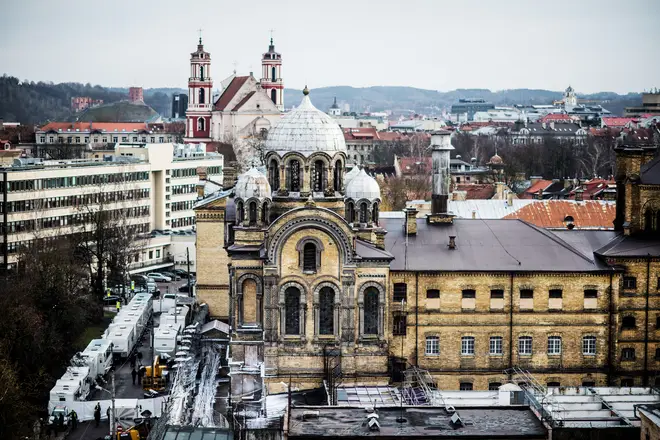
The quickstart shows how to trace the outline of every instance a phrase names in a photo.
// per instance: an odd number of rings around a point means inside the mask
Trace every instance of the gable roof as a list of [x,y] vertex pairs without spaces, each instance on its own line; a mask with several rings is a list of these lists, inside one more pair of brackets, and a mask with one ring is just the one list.
[[[550,232],[539,228],[521,220],[486,220],[454,219],[452,224],[436,225],[427,223],[424,219],[417,219],[417,236],[408,236],[407,247],[403,218],[381,218],[380,222],[388,232],[385,238],[385,248],[396,257],[390,264],[390,270],[433,271],[463,271],[566,272],[584,272],[610,270],[607,266],[584,254]],[[456,249],[448,249],[449,236],[455,236]]]
[[638,122],[638,118],[628,117],[601,117],[602,125],[610,127],[623,127],[630,122],[634,123]]
[[652,160],[643,165],[640,170],[640,179],[642,184],[660,185],[660,155]]
[[142,131],[148,131],[148,125],[146,122],[130,123],[95,122],[50,122],[39,129],[39,131],[44,131],[46,132],[51,130],[64,133],[77,133],[86,132],[92,130],[107,133],[132,133]]
[[453,187],[455,191],[461,191],[466,192],[465,200],[484,200],[491,199],[495,194],[495,184],[457,184]]
[[596,200],[591,200],[579,202],[568,200],[544,200],[528,204],[520,209],[505,216],[504,219],[520,219],[543,228],[565,228],[564,222],[564,218],[569,215],[573,217],[576,228],[582,229],[586,228],[591,229],[612,229],[616,211],[615,202],[611,202]]
[[430,157],[415,158],[411,157],[397,157],[396,160],[398,161],[400,169],[402,174],[406,175],[407,174],[428,173],[432,171],[432,158]]
[[220,96],[216,102],[214,106],[215,110],[224,111],[228,109],[226,108],[250,77],[248,76],[242,76],[238,77],[234,77],[230,83]]
[[532,185],[524,191],[523,198],[533,198],[538,192],[540,190],[542,191],[549,187],[554,181],[548,180],[544,180],[542,179]]
[[244,104],[248,102],[251,97],[256,93],[255,91],[251,91],[231,110],[234,111],[238,111]]

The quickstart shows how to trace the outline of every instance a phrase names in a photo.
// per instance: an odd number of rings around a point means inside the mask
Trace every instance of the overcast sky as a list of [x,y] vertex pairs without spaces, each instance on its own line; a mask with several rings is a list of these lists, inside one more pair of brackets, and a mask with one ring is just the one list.
[[0,72],[31,80],[90,82],[107,86],[186,87],[190,52],[196,49],[199,28],[203,29],[204,48],[212,54],[212,75],[217,82],[231,73],[236,63],[239,74],[254,71],[258,76],[261,53],[266,51],[272,27],[277,51],[282,52],[284,86],[294,88],[345,85],[360,87],[377,85],[408,86],[445,91],[460,88],[487,88],[494,90],[517,88],[536,88],[563,90],[569,83],[579,92],[613,91],[622,93],[660,86],[660,0],[496,0],[490,1],[398,0],[313,0],[293,1],[157,0],[0,0],[3,34],[0,44]]

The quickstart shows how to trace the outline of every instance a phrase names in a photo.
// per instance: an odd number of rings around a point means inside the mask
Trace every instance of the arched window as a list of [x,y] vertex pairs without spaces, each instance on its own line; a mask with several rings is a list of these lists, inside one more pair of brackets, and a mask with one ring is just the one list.
[[303,251],[303,272],[316,272],[317,266],[317,251],[316,246],[313,242],[308,242],[304,244]]
[[289,166],[289,190],[293,192],[299,192],[301,187],[300,185],[301,181],[300,170],[300,162],[297,160],[291,160]]
[[343,182],[342,183],[343,175],[343,169],[342,162],[338,160],[335,164],[334,173],[334,191],[338,192],[341,191]]
[[204,66],[202,66],[204,65],[200,66],[200,81],[204,81]]
[[359,219],[360,223],[367,223],[368,219],[367,210],[367,204],[368,203],[364,202],[360,204],[360,217]]
[[275,82],[277,78],[276,77],[276,68],[273,66],[271,69],[271,78],[273,82]]
[[319,293],[319,334],[324,335],[330,335],[334,334],[334,313],[335,291],[330,287],[323,287]]
[[276,160],[272,159],[269,166],[269,182],[271,186],[271,189],[275,191],[279,190],[279,173],[278,164]]
[[205,131],[205,119],[200,117],[197,121],[197,127],[198,131]]
[[269,223],[269,208],[267,203],[265,201],[262,205],[262,211],[261,215],[263,223],[266,225],[270,224]]
[[200,88],[199,91],[199,104],[204,104],[205,102],[205,92],[204,88]]
[[272,89],[271,92],[271,99],[273,103],[277,103],[277,91],[276,89]]
[[379,328],[379,291],[374,287],[368,287],[364,293],[364,335],[377,335]]
[[314,192],[320,192],[324,191],[325,184],[324,179],[325,181],[324,174],[324,164],[322,160],[318,160],[314,162],[313,183],[312,187]]
[[254,227],[257,223],[257,205],[254,201],[249,204],[249,225]]
[[237,203],[236,212],[236,221],[238,225],[242,224],[242,223],[244,219],[244,209],[242,201]]
[[372,211],[372,215],[373,223],[376,224],[378,223],[379,209],[379,207],[377,203],[374,203],[373,206]]
[[347,205],[346,210],[346,219],[348,223],[353,223],[355,220],[355,210],[354,203],[350,201]]
[[285,292],[285,334],[290,335],[300,335],[300,299],[301,294],[299,289],[293,286],[287,288]]
[[644,228],[646,232],[652,232],[653,230],[653,222],[654,218],[653,213],[651,209],[647,209],[644,216],[645,228]]
[[257,284],[255,280],[249,278],[244,281],[242,287],[242,298],[241,323],[257,323],[259,318],[257,295]]

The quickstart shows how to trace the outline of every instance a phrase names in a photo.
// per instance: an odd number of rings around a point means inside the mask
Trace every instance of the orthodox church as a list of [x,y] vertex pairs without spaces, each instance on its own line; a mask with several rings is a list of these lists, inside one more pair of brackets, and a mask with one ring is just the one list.
[[253,167],[239,176],[235,187],[200,199],[195,206],[197,221],[197,299],[208,304],[211,316],[229,323],[232,401],[259,400],[259,393],[286,392],[288,382],[300,390],[326,386],[332,403],[338,391],[337,384],[385,384],[411,366],[427,370],[439,388],[447,390],[494,390],[513,379],[514,371],[527,371],[542,386],[660,386],[660,224],[660,157],[654,156],[655,146],[617,148],[617,216],[613,231],[578,230],[568,227],[561,231],[544,230],[520,220],[457,219],[449,211],[451,133],[442,131],[432,133],[432,213],[420,219],[414,209],[380,215],[382,194],[378,182],[357,167],[346,173],[346,146],[342,130],[330,116],[314,107],[306,87],[300,105],[272,125],[265,142],[265,171]]
[[201,36],[196,51],[191,53],[188,98],[188,108],[186,112],[186,131],[185,142],[204,143],[220,142],[235,143],[254,136],[262,135],[280,118],[284,108],[283,97],[284,88],[281,71],[282,65],[281,53],[276,52],[272,37],[267,51],[262,56],[261,79],[257,80],[251,71],[246,77],[233,75],[221,82],[223,89],[217,100],[212,96],[213,80],[211,73],[211,54],[205,51]]

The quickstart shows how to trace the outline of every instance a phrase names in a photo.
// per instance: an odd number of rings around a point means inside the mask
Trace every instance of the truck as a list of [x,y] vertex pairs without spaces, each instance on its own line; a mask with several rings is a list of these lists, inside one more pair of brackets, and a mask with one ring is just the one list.
[[79,353],[77,356],[83,360],[86,366],[90,367],[90,377],[93,379],[103,376],[108,372],[112,365],[112,356],[111,343],[109,340],[101,339],[93,339],[88,345],[83,352]]

